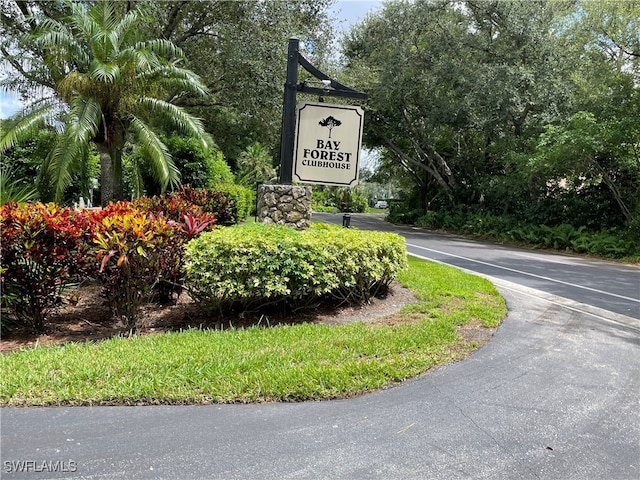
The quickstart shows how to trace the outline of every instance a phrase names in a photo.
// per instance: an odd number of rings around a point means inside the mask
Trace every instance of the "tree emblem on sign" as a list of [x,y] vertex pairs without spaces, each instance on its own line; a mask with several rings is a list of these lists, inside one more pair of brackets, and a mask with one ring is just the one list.
[[338,120],[332,116],[330,116],[318,122],[320,126],[327,127],[329,130],[329,137],[327,138],[331,138],[331,132],[334,127],[340,126],[342,122]]

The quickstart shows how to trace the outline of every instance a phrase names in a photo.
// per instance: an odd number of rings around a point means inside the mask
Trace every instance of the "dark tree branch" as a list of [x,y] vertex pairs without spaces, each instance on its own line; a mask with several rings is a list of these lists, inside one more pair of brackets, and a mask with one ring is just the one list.
[[[29,10],[28,3],[25,1],[19,0],[15,2],[16,6],[18,7],[25,18],[29,17],[32,14]],[[34,19],[32,17],[29,21],[32,30],[36,29],[37,25]]]
[[163,38],[170,39],[174,33],[181,18],[182,9],[184,5],[188,3],[186,0],[181,2],[175,2],[170,10],[167,24],[164,29],[162,33]]

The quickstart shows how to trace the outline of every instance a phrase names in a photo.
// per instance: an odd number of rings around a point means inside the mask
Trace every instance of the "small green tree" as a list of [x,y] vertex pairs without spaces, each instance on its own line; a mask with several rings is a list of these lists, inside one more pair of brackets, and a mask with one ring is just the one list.
[[276,176],[276,172],[272,164],[273,160],[268,150],[259,143],[254,143],[243,151],[238,158],[238,183],[249,188],[254,188],[257,183],[262,183],[272,181]]

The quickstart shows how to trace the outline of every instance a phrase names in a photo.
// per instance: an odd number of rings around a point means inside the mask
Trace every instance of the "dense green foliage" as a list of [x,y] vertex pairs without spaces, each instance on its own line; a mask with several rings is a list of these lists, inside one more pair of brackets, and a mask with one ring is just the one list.
[[[380,165],[363,177],[380,182],[404,217],[465,213],[518,219],[522,224],[554,228],[568,224],[593,234],[606,231],[626,241],[640,237],[640,9],[638,2],[574,0],[417,0],[412,2],[390,1],[351,30],[344,40],[344,68],[336,77],[371,96],[365,104],[365,144],[380,153]],[[189,2],[92,2],[5,0],[0,25],[0,47],[7,66],[2,85],[35,102],[27,110],[23,125],[10,135],[2,134],[10,172],[2,171],[5,186],[36,185],[42,202],[57,198],[68,204],[88,196],[98,168],[111,168],[116,179],[123,176],[130,191],[116,192],[115,197],[150,195],[175,188],[179,181],[200,188],[231,182],[228,162],[238,181],[249,187],[273,177],[273,162],[279,138],[287,39],[296,34],[306,46],[305,56],[328,73],[335,71],[327,62],[332,35],[327,9],[332,0],[299,0],[284,2],[197,0]],[[357,192],[316,195],[315,208],[360,212],[365,204]],[[42,129],[45,110],[51,112],[65,129],[61,136]],[[202,139],[203,127],[213,138],[220,151],[177,134],[185,131]],[[377,187],[366,191],[369,199],[382,198]],[[105,175],[103,195],[110,196],[110,175]],[[14,144],[18,138],[27,137],[24,147]],[[66,109],[49,109],[62,103]]]
[[23,31],[17,41],[29,42],[42,61],[41,76],[35,81],[54,90],[54,98],[37,99],[16,115],[16,123],[0,138],[0,153],[33,135],[45,120],[51,121],[52,116],[64,128],[46,159],[44,170],[50,175],[56,199],[61,201],[65,190],[72,182],[74,173],[83,168],[91,144],[95,145],[100,156],[101,203],[105,207],[109,201],[123,199],[123,182],[122,159],[125,142],[132,141],[142,153],[151,172],[163,190],[179,182],[180,175],[157,133],[157,125],[161,119],[167,126],[205,142],[207,137],[200,121],[164,97],[186,94],[206,96],[207,88],[193,72],[177,66],[177,62],[183,55],[179,48],[165,39],[142,40],[140,27],[145,21],[143,13],[137,10],[121,11],[115,2],[101,1],[89,6],[66,0],[63,4],[68,13],[58,19],[48,18],[41,9],[35,9],[36,15],[22,21]]
[[269,183],[275,181],[276,177],[276,171],[273,165],[273,159],[267,149],[259,143],[254,143],[241,152],[238,158],[238,183],[244,186],[255,189],[256,185],[260,183]]
[[459,328],[474,318],[486,327],[496,327],[506,313],[504,301],[488,281],[447,266],[410,258],[409,267],[400,274],[401,283],[416,293],[419,301],[393,317],[393,324],[354,323],[340,326],[307,323],[276,327],[221,330],[191,330],[160,335],[120,337],[100,342],[28,349],[0,356],[0,405],[39,405],[153,404],[222,403],[315,400],[347,397],[385,387],[422,373],[433,367],[463,358],[476,348],[478,343],[462,339]]
[[19,203],[34,200],[36,199],[38,193],[35,187],[23,184],[17,179],[13,179],[7,174],[5,170],[0,170],[0,206],[1,206],[10,201]]
[[[173,162],[180,174],[181,183],[198,189],[207,188],[212,188],[220,183],[230,183],[234,182],[234,176],[224,158],[221,151],[215,146],[204,145],[195,138],[173,135],[169,137],[161,137]],[[151,176],[147,158],[136,148],[130,155],[125,156],[124,162],[125,190],[133,197],[160,195],[163,191],[156,179]]]
[[352,30],[344,44],[351,84],[370,94],[365,125],[365,143],[383,154],[377,177],[390,179],[401,189],[401,213],[418,212],[417,217],[428,212],[472,212],[516,218],[526,223],[553,226],[568,224],[597,232],[603,229],[638,235],[640,214],[640,42],[638,35],[640,12],[639,2],[577,1],[486,1],[420,0],[413,2],[391,1]]
[[389,284],[405,265],[406,252],[403,239],[396,234],[357,231],[327,225],[313,224],[310,230],[298,231],[290,227],[259,224],[247,224],[206,233],[191,241],[186,247],[185,260],[186,276],[191,296],[204,304],[219,309],[234,307],[250,308],[269,303],[280,303],[290,307],[300,306],[322,297],[330,296],[346,302],[363,303],[373,296],[386,293]]
[[476,213],[460,211],[454,212],[445,211],[425,213],[421,210],[405,211],[392,203],[388,219],[394,223],[412,224],[422,227],[447,231],[505,242],[611,258],[621,258],[634,262],[640,261],[640,241],[634,236],[619,230],[588,231],[584,226],[576,227],[567,223],[554,226],[527,224],[517,217],[504,215],[498,216],[486,213]]
[[227,198],[229,203],[226,209],[226,214],[225,218],[220,218],[218,223],[221,225],[232,225],[240,223],[248,218],[254,212],[255,208],[256,197],[255,190],[239,185],[231,183],[219,183],[209,190],[217,192]]
[[315,211],[333,211],[355,213],[365,213],[368,203],[367,197],[357,189],[342,187],[335,187],[321,186],[313,189],[312,206]]
[[[150,195],[176,184],[181,179],[198,187],[212,185],[198,183],[198,173],[187,167],[185,172],[165,154],[172,148],[163,143],[161,134],[189,133],[201,138],[198,122],[193,117],[199,118],[234,170],[241,152],[258,141],[270,152],[277,151],[288,38],[295,34],[309,47],[307,53],[317,63],[327,57],[327,47],[332,41],[332,28],[326,12],[332,0],[292,0],[285,2],[198,0],[186,2],[153,2],[146,0],[85,2],[25,0],[5,0],[0,18],[0,47],[5,64],[2,87],[20,94],[21,98],[44,106],[69,102],[76,93],[88,102],[83,113],[77,104],[73,115],[59,118],[66,124],[81,127],[74,133],[99,145],[103,139],[96,135],[92,138],[86,134],[92,119],[106,136],[105,140],[115,164],[114,174],[119,178],[121,161],[127,164],[132,145],[137,145],[133,165],[143,170],[145,187],[137,193]],[[57,190],[77,181],[67,177],[65,171],[73,176],[77,166],[53,162],[52,170],[61,172]],[[94,109],[93,99],[106,115],[100,118],[89,115]],[[114,198],[129,197],[117,190]],[[129,185],[135,185],[127,171]]]

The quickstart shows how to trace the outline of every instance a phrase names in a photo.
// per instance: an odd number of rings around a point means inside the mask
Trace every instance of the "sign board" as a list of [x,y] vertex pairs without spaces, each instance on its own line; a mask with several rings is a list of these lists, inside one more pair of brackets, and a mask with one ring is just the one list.
[[298,108],[294,155],[293,176],[295,181],[307,183],[355,187],[358,181],[359,158],[362,140],[364,112],[360,107],[345,105],[332,105],[321,103],[305,103]]

